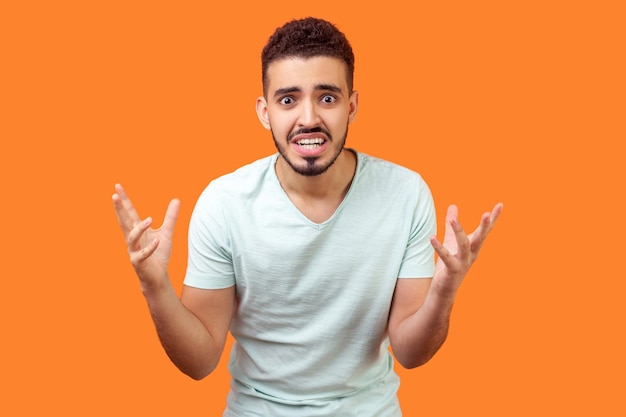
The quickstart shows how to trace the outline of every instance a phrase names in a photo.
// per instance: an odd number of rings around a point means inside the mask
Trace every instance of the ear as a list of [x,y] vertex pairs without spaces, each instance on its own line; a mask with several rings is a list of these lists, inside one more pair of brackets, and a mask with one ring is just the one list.
[[350,104],[349,102],[350,108],[348,122],[351,123],[353,122],[356,116],[358,109],[358,91],[354,90],[356,91],[353,91],[350,97]]
[[266,99],[263,97],[258,97],[256,103],[256,109],[257,115],[261,123],[266,130],[271,130],[268,114],[268,108]]

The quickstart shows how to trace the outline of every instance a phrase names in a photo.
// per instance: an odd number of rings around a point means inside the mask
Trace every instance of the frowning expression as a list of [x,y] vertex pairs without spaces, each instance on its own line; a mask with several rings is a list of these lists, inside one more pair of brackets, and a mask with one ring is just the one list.
[[299,174],[309,176],[322,174],[330,167],[340,154],[344,146],[347,135],[348,125],[355,117],[357,108],[357,93],[348,91],[345,63],[337,58],[320,56],[309,58],[287,58],[271,63],[267,70],[268,80],[267,97],[260,97],[257,101],[257,113],[262,124],[272,132],[275,144],[280,154],[292,169]]

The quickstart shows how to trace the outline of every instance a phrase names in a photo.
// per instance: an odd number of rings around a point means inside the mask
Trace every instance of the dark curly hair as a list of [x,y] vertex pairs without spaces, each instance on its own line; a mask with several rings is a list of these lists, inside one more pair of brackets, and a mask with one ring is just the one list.
[[263,92],[266,97],[268,84],[267,71],[270,64],[275,61],[289,57],[309,58],[320,56],[337,58],[345,62],[347,69],[347,81],[349,93],[353,93],[354,55],[350,44],[345,36],[336,26],[329,22],[318,18],[308,17],[303,19],[293,20],[276,29],[274,33],[269,39],[262,51],[262,72]]

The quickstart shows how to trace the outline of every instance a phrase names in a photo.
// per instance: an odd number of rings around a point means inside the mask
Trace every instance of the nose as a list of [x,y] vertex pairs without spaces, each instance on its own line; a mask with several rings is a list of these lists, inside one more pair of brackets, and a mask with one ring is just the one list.
[[314,100],[306,100],[301,103],[298,124],[302,127],[312,127],[316,126],[320,124],[319,110]]

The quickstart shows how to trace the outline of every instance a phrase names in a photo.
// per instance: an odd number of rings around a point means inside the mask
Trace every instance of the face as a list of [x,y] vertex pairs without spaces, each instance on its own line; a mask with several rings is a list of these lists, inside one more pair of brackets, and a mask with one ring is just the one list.
[[327,57],[289,58],[271,63],[267,70],[268,80],[267,97],[260,97],[257,101],[257,113],[262,124],[272,132],[275,144],[284,161],[299,175],[314,176],[326,172],[340,155],[345,143],[349,123],[355,118],[357,107],[357,92],[348,93],[345,63],[338,59]]

